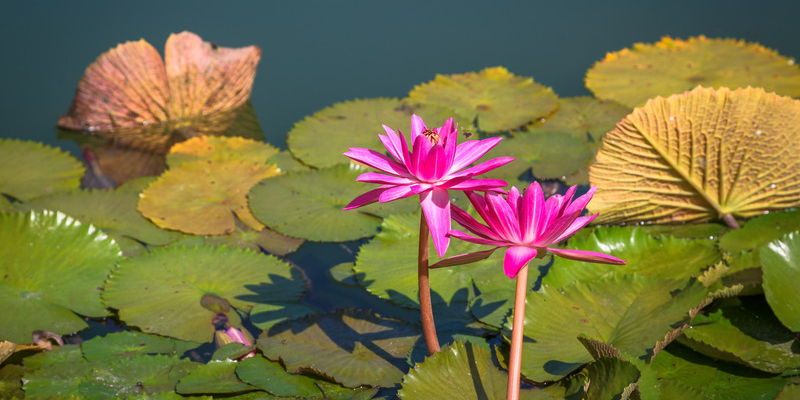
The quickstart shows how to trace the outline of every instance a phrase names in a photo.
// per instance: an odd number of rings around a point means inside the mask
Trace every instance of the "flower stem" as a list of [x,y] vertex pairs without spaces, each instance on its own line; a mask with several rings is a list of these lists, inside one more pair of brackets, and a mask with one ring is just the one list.
[[429,228],[424,213],[422,213],[420,223],[418,265],[418,278],[420,309],[423,331],[428,349],[429,355],[433,354],[440,351],[433,315],[432,308],[429,280]]
[[528,265],[526,264],[521,269],[516,277],[517,283],[516,287],[511,346],[510,353],[509,372],[507,394],[507,400],[518,400],[519,396],[520,384],[521,355],[525,313],[524,312],[527,290],[527,283]]

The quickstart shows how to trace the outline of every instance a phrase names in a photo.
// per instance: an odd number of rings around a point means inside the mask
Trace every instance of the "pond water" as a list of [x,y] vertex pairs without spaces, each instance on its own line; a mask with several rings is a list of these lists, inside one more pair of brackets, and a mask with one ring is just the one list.
[[[285,149],[285,134],[298,120],[336,102],[360,98],[405,96],[414,85],[433,79],[436,73],[460,73],[501,65],[518,75],[527,76],[554,89],[559,96],[588,95],[583,83],[584,71],[608,52],[631,46],[634,42],[653,42],[665,35],[682,38],[702,34],[711,37],[731,37],[759,43],[789,57],[800,58],[800,2],[704,1],[643,2],[639,1],[607,2],[571,1],[489,3],[477,0],[440,2],[376,2],[368,1],[336,2],[318,0],[294,2],[266,2],[221,8],[217,2],[186,1],[88,4],[15,2],[4,5],[0,18],[4,55],[0,70],[0,116],[4,124],[0,137],[27,139],[58,146],[79,156],[77,144],[56,140],[55,120],[67,111],[83,71],[98,55],[119,43],[144,38],[161,51],[169,33],[188,30],[222,46],[258,45],[263,51],[251,99],[268,142]],[[358,244],[343,245],[305,246],[289,259],[302,266],[317,265],[321,268],[305,268],[315,285],[324,284],[327,267],[352,259]],[[307,300],[320,307],[357,306],[360,301],[355,293],[333,288],[325,294],[316,293]]]

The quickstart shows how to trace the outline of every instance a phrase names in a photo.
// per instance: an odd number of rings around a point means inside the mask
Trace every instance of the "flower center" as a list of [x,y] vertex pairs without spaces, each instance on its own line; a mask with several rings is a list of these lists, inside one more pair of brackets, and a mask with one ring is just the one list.
[[435,131],[429,129],[425,129],[422,133],[431,143],[432,145],[436,145],[442,137]]

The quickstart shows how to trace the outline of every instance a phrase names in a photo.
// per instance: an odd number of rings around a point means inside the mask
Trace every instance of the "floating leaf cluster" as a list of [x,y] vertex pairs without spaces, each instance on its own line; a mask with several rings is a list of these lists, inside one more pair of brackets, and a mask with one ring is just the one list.
[[[436,77],[413,88],[405,99],[364,99],[337,103],[298,122],[287,135],[287,152],[262,142],[256,116],[213,117],[231,106],[245,104],[250,89],[222,102],[176,103],[188,76],[201,97],[218,81],[187,63],[175,70],[170,61],[175,50],[193,60],[239,54],[245,58],[212,74],[253,68],[257,50],[216,48],[186,33],[170,37],[165,65],[152,47],[141,41],[118,46],[89,67],[70,115],[61,121],[82,129],[113,124],[91,110],[106,76],[100,67],[116,57],[140,64],[117,68],[150,71],[140,83],[158,102],[140,102],[128,91],[110,103],[123,147],[94,143],[98,138],[80,137],[87,165],[54,148],[22,141],[0,139],[0,304],[14,313],[0,313],[0,397],[149,398],[438,399],[505,399],[513,290],[502,273],[502,253],[470,265],[431,270],[433,306],[443,350],[427,358],[417,312],[416,258],[407,251],[418,243],[419,209],[413,201],[377,203],[347,213],[340,210],[367,187],[354,179],[366,169],[341,155],[351,146],[381,150],[381,123],[406,132],[410,115],[419,114],[434,125],[454,116],[464,141],[500,135],[505,139],[486,157],[511,156],[518,160],[492,172],[493,177],[516,183],[538,179],[554,193],[564,189],[558,180],[599,186],[590,208],[602,222],[626,226],[594,226],[573,236],[565,247],[606,253],[629,261],[625,266],[597,265],[550,257],[533,260],[524,322],[522,399],[789,399],[798,396],[800,361],[797,278],[800,274],[800,218],[796,159],[800,114],[796,92],[798,69],[790,60],[758,45],[725,39],[671,39],[610,54],[587,72],[587,85],[597,97],[560,98],[547,87],[500,67]],[[114,176],[108,189],[81,189],[80,178],[85,171],[95,178]],[[258,338],[248,343],[217,340],[229,328],[248,331]],[[196,128],[190,122],[199,114],[219,122],[220,130]],[[138,159],[146,159],[148,176],[113,187],[132,176]],[[445,257],[480,250],[467,242],[453,242]],[[172,130],[152,136],[137,125],[166,122]],[[462,195],[454,193],[453,203],[474,214]],[[128,158],[104,158],[118,150]]]

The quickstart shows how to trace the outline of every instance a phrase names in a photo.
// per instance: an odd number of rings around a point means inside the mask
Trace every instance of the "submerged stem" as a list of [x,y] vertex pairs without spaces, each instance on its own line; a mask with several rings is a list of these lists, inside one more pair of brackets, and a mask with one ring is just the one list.
[[429,249],[429,228],[424,213],[422,213],[420,223],[418,265],[418,278],[420,309],[423,331],[428,349],[429,355],[433,354],[440,351],[432,310],[431,295],[429,281],[429,261],[428,257]]
[[508,383],[507,394],[507,400],[518,400],[519,396],[520,384],[521,357],[524,322],[524,312],[527,289],[527,282],[528,266],[526,263],[519,272],[516,278],[517,282],[515,296],[512,336],[510,354]]

